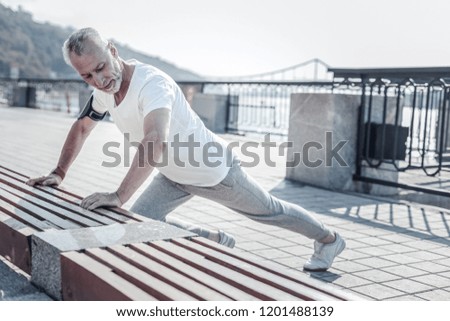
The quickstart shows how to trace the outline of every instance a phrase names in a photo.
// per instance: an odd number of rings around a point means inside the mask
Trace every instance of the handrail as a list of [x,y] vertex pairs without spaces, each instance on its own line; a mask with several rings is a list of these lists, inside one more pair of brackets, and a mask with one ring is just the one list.
[[422,81],[440,78],[450,78],[450,67],[407,67],[405,68],[329,68],[328,71],[333,73],[335,78],[359,78],[362,80],[366,80],[370,78],[386,78],[392,81],[404,80],[406,78],[414,78],[415,81]]

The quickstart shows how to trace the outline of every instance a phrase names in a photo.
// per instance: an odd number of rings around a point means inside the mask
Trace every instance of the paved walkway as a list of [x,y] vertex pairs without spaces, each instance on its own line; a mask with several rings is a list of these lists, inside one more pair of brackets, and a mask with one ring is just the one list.
[[[276,168],[263,163],[248,170],[264,187],[280,198],[296,203],[316,213],[317,217],[338,231],[346,238],[348,246],[328,272],[310,274],[310,276],[334,284],[371,300],[450,300],[450,211],[445,209],[357,194],[334,192],[284,180],[285,169],[282,155],[271,155],[271,160],[276,162]],[[312,253],[312,242],[307,238],[283,229],[258,223],[212,202],[197,197],[176,210],[172,215],[194,223],[223,229],[234,234],[237,240],[236,250],[246,253],[259,260],[269,260],[281,264],[280,268],[301,270],[304,262]],[[63,141],[74,119],[57,113],[17,108],[0,108],[0,163],[32,176],[48,172],[55,166]],[[99,191],[113,191],[127,171],[123,164],[133,158],[122,158],[122,165],[113,169],[101,166],[103,161],[111,162],[111,157],[107,157],[101,150],[107,141],[118,141],[123,149],[123,140],[113,124],[103,122],[98,125],[65,180],[63,186],[83,196]],[[0,289],[4,299],[19,300],[42,299],[46,296],[41,294],[28,283],[25,278],[0,261]],[[242,142],[246,138],[224,135],[225,139]],[[124,156],[124,150],[110,149]],[[132,200],[125,205],[126,209],[132,204]],[[254,149],[262,157],[263,151]]]

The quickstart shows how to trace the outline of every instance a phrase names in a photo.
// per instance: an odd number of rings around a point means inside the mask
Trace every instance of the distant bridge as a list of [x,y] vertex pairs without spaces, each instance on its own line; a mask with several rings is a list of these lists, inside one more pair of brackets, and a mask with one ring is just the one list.
[[248,75],[227,77],[214,77],[210,79],[213,81],[272,81],[276,82],[283,81],[327,81],[333,79],[333,74],[328,71],[329,65],[317,58],[314,58],[292,66],[268,72]]

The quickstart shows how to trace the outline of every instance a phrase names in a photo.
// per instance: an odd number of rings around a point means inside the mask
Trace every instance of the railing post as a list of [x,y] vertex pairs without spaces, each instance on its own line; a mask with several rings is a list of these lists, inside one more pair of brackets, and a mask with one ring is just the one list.
[[225,132],[228,132],[229,130],[231,110],[231,103],[230,84],[227,84],[227,91],[226,108],[226,117]]
[[362,78],[362,82],[361,105],[359,106],[358,115],[358,122],[357,137],[356,144],[357,148],[356,155],[356,163],[355,176],[360,178],[362,169],[361,170],[362,164],[362,157],[364,145],[363,143],[365,139],[365,127],[364,123],[365,115],[365,101],[366,79]]

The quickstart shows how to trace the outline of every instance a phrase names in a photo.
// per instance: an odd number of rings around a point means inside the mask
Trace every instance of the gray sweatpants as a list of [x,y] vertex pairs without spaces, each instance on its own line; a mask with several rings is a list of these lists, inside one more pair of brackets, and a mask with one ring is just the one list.
[[[281,227],[297,232],[309,238],[320,241],[330,235],[330,230],[303,208],[297,205],[278,199],[266,191],[251,177],[241,168],[239,160],[235,159],[227,176],[217,185],[210,187],[203,187],[179,184],[170,180],[161,174],[157,174],[151,183],[131,207],[131,211],[157,220],[166,221],[166,216],[173,210],[190,199],[195,195],[215,201],[256,221]],[[208,232],[199,227],[184,225],[183,221],[167,220],[167,222],[190,230],[202,236],[207,237]]]

